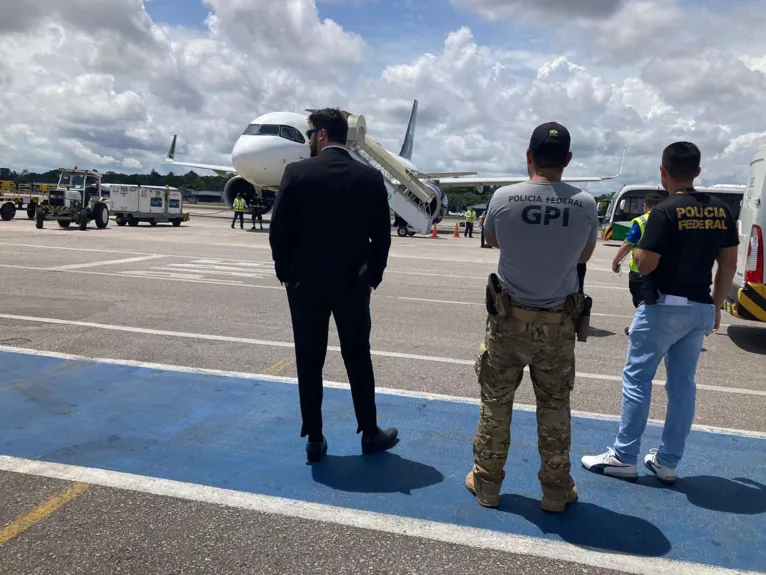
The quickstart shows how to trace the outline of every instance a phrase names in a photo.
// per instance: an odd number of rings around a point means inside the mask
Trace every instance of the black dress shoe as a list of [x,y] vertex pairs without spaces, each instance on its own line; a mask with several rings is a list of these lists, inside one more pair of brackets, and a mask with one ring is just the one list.
[[377,433],[368,435],[364,433],[361,441],[363,454],[372,454],[380,451],[384,451],[390,449],[398,443],[398,430],[393,427],[384,431],[378,426]]
[[313,442],[308,440],[306,444],[307,462],[319,462],[326,453],[328,445],[326,440],[327,439],[323,437],[321,441]]

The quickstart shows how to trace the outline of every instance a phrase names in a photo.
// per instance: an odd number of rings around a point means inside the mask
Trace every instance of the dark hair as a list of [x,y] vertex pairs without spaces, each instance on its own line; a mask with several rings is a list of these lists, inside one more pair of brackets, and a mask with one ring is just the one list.
[[644,204],[650,207],[653,207],[659,204],[664,198],[658,193],[653,192],[647,194],[644,199]]
[[348,123],[346,118],[340,110],[336,108],[325,108],[312,112],[307,120],[313,128],[317,130],[322,129],[326,130],[328,138],[330,141],[345,145],[347,140],[348,127]]
[[568,151],[563,152],[557,151],[553,153],[549,153],[544,150],[540,151],[532,151],[532,158],[533,156],[536,168],[563,168],[566,163],[568,155]]
[[701,161],[701,153],[698,147],[694,144],[690,142],[676,142],[665,148],[662,158],[662,164],[671,177],[678,179],[692,179],[696,177]]

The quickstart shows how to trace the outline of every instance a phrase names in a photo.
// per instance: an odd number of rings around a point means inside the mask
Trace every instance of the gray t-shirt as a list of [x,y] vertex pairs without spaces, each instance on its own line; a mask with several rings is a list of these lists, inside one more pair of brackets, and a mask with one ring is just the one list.
[[498,274],[512,298],[526,306],[548,308],[563,304],[567,295],[578,292],[579,284],[576,267],[581,253],[587,244],[597,241],[598,225],[597,205],[591,194],[565,183],[533,182],[529,181],[499,188],[492,197],[485,217],[485,232],[496,235],[500,249]]

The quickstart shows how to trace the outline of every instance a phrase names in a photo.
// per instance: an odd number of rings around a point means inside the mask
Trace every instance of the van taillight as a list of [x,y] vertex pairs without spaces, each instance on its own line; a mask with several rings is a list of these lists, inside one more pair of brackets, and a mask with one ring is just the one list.
[[745,269],[745,281],[753,283],[764,284],[764,259],[763,236],[761,228],[753,224],[751,232]]

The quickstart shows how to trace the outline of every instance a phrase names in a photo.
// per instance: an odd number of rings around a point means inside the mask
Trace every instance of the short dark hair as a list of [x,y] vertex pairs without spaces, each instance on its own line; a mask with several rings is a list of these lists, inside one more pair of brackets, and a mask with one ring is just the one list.
[[651,192],[646,195],[644,199],[644,203],[646,206],[653,207],[659,204],[664,198],[660,194],[655,192]]
[[700,166],[701,158],[701,153],[698,147],[694,144],[690,142],[675,142],[665,148],[662,158],[662,164],[671,177],[678,179],[691,179],[695,177]]
[[323,108],[325,109],[316,110],[310,114],[308,121],[315,130],[323,129],[326,130],[329,140],[343,145],[347,143],[348,125],[347,120],[343,113],[337,108]]

